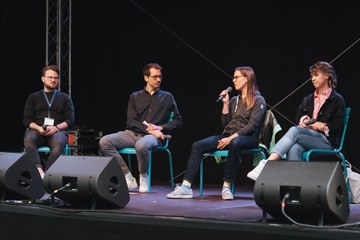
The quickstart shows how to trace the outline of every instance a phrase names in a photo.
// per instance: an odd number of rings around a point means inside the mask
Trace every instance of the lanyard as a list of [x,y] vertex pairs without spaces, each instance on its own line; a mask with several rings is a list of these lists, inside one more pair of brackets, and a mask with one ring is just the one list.
[[57,90],[55,90],[53,95],[52,96],[51,101],[50,99],[50,103],[48,97],[45,92],[44,90],[43,93],[43,94],[47,102],[48,106],[48,116],[50,119],[50,109],[51,107],[56,94],[57,94]]

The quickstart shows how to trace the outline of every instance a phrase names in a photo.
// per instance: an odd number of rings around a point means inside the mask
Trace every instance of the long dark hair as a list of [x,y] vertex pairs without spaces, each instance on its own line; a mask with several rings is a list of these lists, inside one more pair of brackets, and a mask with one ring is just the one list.
[[247,105],[247,110],[252,108],[254,106],[255,102],[255,93],[259,91],[258,89],[256,77],[254,70],[251,67],[247,66],[243,66],[235,68],[235,71],[240,71],[241,74],[247,78],[247,91],[245,101]]

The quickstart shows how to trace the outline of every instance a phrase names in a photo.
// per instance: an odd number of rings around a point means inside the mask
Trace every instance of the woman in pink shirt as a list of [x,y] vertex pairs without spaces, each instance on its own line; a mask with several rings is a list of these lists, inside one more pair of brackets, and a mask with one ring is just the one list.
[[301,160],[301,156],[302,152],[312,149],[329,149],[336,148],[339,144],[341,129],[342,129],[345,104],[343,97],[335,89],[337,85],[337,76],[332,66],[328,62],[319,61],[309,68],[312,81],[315,91],[305,97],[297,109],[295,121],[299,125],[291,127],[288,131],[277,143],[266,160],[261,160],[259,163],[247,176],[256,181],[260,173],[268,160],[280,160],[286,155],[286,160]]

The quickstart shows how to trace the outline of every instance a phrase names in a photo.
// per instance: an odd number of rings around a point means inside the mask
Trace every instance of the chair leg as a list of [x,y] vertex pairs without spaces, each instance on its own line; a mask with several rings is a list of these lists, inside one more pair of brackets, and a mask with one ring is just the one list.
[[[199,189],[200,197],[204,196],[203,195],[203,160],[207,157],[203,157],[200,162],[199,173],[199,180],[200,178]],[[232,183],[231,186],[231,191],[234,195],[235,191],[235,183]]]
[[338,154],[340,155],[342,162],[343,170],[346,186],[346,190],[348,194],[349,203],[352,203],[352,196],[350,186],[348,175],[346,164],[346,160],[343,154],[341,153]]
[[199,176],[200,180],[199,187],[200,197],[204,196],[203,195],[203,162],[204,158],[202,158],[200,162],[200,172]]
[[148,177],[147,175],[148,181],[148,192],[151,192],[151,174],[152,176],[151,172],[152,166],[151,167],[152,163],[152,153],[151,150],[149,154],[148,165]]
[[71,151],[67,143],[65,146],[65,152],[64,150],[65,154],[66,155],[71,155]]
[[133,174],[132,164],[131,155],[129,154],[127,155],[128,163],[128,168],[131,174]]
[[172,159],[172,155],[170,151],[171,150],[166,149],[167,153],[168,153],[169,161],[169,165],[170,177],[171,185],[171,189],[174,190],[174,184],[173,169]]
[[264,160],[265,159],[267,158],[264,152],[262,151],[261,150],[261,154]]

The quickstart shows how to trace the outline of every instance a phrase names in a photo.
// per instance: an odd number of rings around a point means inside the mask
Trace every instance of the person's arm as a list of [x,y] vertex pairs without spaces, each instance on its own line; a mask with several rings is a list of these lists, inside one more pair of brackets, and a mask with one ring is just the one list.
[[314,106],[313,101],[314,103],[314,95],[312,94],[308,94],[310,95],[305,96],[300,104],[297,109],[295,115],[295,123],[305,127],[305,123],[304,122],[312,118],[312,117]]
[[57,124],[56,127],[57,127],[59,131],[67,129],[72,127],[75,123],[75,112],[73,102],[70,96],[69,95],[65,95],[65,106],[64,113],[65,119],[64,121]]
[[[236,103],[237,96],[227,100],[225,95],[225,97],[222,99],[223,101],[223,106],[221,114],[221,122],[223,127],[225,127],[231,120],[231,118],[230,109],[234,109],[233,108]],[[224,99],[225,98],[225,101]]]
[[249,119],[248,123],[237,132],[238,135],[248,135],[256,131],[256,129],[260,129],[263,123],[263,120],[266,113],[266,104],[265,99],[261,96],[259,96],[255,101],[253,108],[251,111],[250,119]]
[[132,93],[130,96],[128,103],[127,114],[127,128],[132,130],[136,129],[139,131],[144,133],[145,134],[147,133],[146,128],[147,128],[140,120],[138,116],[138,114],[136,110],[136,98],[140,97],[139,96],[135,96],[135,93]]
[[334,91],[333,89],[333,95],[334,99],[330,102],[325,102],[323,106],[321,107],[320,111],[324,112],[323,113],[322,115],[318,117],[318,121],[326,124],[326,127],[324,128],[324,132],[326,135],[326,130],[327,127],[328,131],[327,130],[328,134],[327,136],[333,139],[339,138],[338,137],[340,132],[341,132],[343,125],[343,121],[345,110],[345,102],[342,96]]
[[170,103],[172,111],[174,114],[172,120],[161,125],[162,129],[160,130],[164,133],[168,133],[183,126],[183,124],[182,117],[180,113],[177,105],[173,96],[171,94]]
[[223,105],[222,110],[222,114],[227,115],[225,114],[229,114],[229,106],[230,98],[227,90],[223,90],[220,95],[221,96],[225,96],[222,99]]
[[43,126],[38,124],[34,121],[35,117],[35,111],[34,107],[36,102],[36,94],[32,93],[34,94],[31,94],[27,97],[24,108],[23,120],[23,124],[25,128],[30,129],[37,131],[41,134],[43,135],[46,133],[46,129],[44,129],[41,127]]

